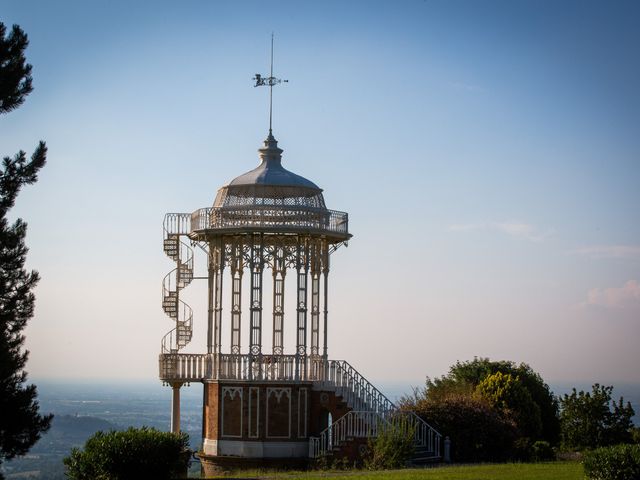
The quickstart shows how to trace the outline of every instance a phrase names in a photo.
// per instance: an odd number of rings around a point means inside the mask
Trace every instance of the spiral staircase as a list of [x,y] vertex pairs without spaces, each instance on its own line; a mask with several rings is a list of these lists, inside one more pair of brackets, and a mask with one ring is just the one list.
[[191,341],[193,329],[193,313],[191,307],[180,299],[180,291],[190,284],[193,279],[193,261],[194,257],[192,248],[181,240],[181,234],[169,232],[165,223],[163,247],[165,254],[176,263],[176,267],[165,276],[162,283],[162,307],[167,316],[175,322],[175,327],[166,334],[162,340],[161,350],[163,354],[176,353]]

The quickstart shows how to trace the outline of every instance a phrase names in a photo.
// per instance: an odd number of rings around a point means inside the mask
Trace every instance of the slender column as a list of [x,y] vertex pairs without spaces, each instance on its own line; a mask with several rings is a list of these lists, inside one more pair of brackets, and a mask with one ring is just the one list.
[[214,353],[217,349],[215,345],[217,340],[215,329],[217,325],[214,325],[215,299],[216,268],[214,263],[214,259],[216,254],[212,241],[209,245],[208,272],[208,306],[207,329],[207,353],[209,354]]
[[232,286],[231,319],[231,354],[241,354],[241,301],[242,279],[244,266],[243,261],[243,248],[242,241],[240,240],[232,246],[232,260],[231,264]]
[[312,282],[311,289],[311,355],[314,356],[319,354],[319,323],[320,307],[319,303],[320,297],[320,276],[321,272],[319,262],[320,264],[320,253],[317,242],[314,242],[311,254],[311,278]]
[[222,348],[222,304],[223,282],[223,275],[224,265],[223,263],[216,272],[215,293],[215,319],[214,323],[216,340],[215,345],[215,353],[220,355]]
[[307,352],[307,289],[308,269],[309,265],[308,258],[308,245],[299,243],[297,255],[297,327],[296,354],[300,356],[305,356]]
[[250,331],[250,348],[249,350],[252,355],[258,355],[261,353],[262,341],[262,285],[263,263],[263,247],[262,236],[255,235],[252,240],[251,251],[251,277],[250,310],[251,314]]
[[312,272],[311,277],[312,281],[311,292],[311,297],[312,301],[311,308],[311,355],[319,355],[319,304],[320,272]]
[[324,295],[323,308],[323,356],[327,359],[327,348],[328,326],[328,285],[329,263],[329,253],[328,244],[325,242],[323,242],[323,251],[322,255],[323,259],[323,278],[324,282],[323,291]]
[[213,292],[212,297],[214,319],[213,320],[213,353],[217,354],[221,353],[222,306],[223,278],[225,263],[225,249],[223,240],[219,240],[216,246],[211,245],[210,250],[213,256],[209,274],[211,283],[211,276],[213,273]]
[[180,389],[183,383],[171,383],[172,391],[172,406],[171,429],[171,433],[176,433],[180,432]]
[[286,270],[285,261],[285,252],[284,247],[275,246],[274,250],[273,265],[273,355],[283,355],[284,313],[284,301],[285,279]]

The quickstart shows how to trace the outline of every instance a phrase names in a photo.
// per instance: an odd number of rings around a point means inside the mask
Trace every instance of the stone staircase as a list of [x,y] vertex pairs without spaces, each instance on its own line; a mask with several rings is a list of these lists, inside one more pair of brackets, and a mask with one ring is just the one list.
[[309,456],[316,459],[327,456],[343,454],[350,456],[357,456],[353,445],[358,445],[359,454],[363,451],[360,445],[365,445],[368,440],[391,428],[398,429],[404,433],[413,435],[415,451],[411,462],[417,465],[439,461],[441,457],[441,434],[413,412],[400,410],[381,392],[345,361],[327,361],[327,371],[323,381],[313,383],[315,389],[332,391],[346,403],[350,410],[331,424],[316,437],[311,437]]

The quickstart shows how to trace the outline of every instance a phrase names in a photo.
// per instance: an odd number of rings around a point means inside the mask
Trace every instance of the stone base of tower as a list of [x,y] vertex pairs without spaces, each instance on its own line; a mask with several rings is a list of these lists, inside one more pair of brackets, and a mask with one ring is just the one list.
[[201,473],[204,478],[218,475],[235,470],[271,468],[281,470],[289,469],[302,470],[307,469],[309,465],[309,458],[254,458],[223,456],[211,456],[200,453],[199,456],[201,463]]
[[203,444],[199,456],[202,462],[203,474],[212,475],[233,469],[274,467],[281,468],[306,468],[309,462],[309,437],[316,436],[329,425],[329,421],[334,421],[350,410],[344,401],[332,391],[322,390],[313,382],[256,382],[220,380],[205,382],[203,405]]
[[291,441],[280,442],[276,441],[254,441],[232,440],[214,440],[204,439],[203,444],[202,453],[214,457],[224,456],[226,457],[249,458],[253,459],[304,458],[308,457],[309,451],[309,444],[307,440],[297,442]]

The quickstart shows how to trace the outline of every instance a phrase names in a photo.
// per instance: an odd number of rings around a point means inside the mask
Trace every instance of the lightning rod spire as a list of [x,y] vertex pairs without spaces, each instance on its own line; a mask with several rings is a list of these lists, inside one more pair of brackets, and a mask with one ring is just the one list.
[[270,73],[269,77],[265,77],[260,74],[256,74],[253,78],[255,82],[254,87],[263,86],[268,86],[270,91],[269,92],[269,135],[272,136],[272,130],[273,90],[273,86],[282,83],[288,83],[288,80],[284,80],[277,78],[273,76],[274,39],[274,35],[272,32],[271,39]]

